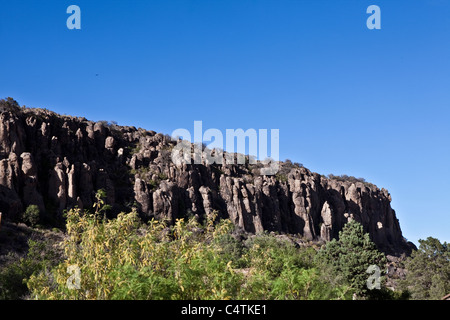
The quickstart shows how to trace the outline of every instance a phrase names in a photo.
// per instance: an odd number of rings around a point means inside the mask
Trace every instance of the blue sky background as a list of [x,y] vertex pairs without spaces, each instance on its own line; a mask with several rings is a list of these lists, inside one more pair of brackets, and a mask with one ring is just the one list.
[[[450,168],[450,1],[442,0],[392,1],[366,0],[221,0],[47,1],[2,1],[0,5],[0,98],[12,96],[22,105],[47,108],[59,113],[85,117],[92,120],[113,120],[122,125],[131,125],[170,134],[176,128],[193,129],[193,120],[202,120],[204,128],[280,129],[280,157],[303,163],[307,168],[322,174],[345,174],[363,178],[390,191],[404,236],[412,242],[431,236],[450,243]],[[366,9],[371,3],[381,7],[382,30],[368,30]],[[81,30],[68,30],[66,9],[71,3],[81,7]]]

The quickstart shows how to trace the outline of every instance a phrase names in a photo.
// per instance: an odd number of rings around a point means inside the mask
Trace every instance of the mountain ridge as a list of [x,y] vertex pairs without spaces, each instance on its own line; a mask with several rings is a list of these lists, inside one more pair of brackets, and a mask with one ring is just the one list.
[[201,219],[215,212],[222,218],[229,218],[238,228],[251,233],[266,231],[299,234],[307,240],[321,240],[328,241],[339,236],[339,232],[347,221],[354,219],[361,223],[381,251],[394,255],[408,254],[412,247],[403,237],[395,211],[390,207],[391,196],[387,190],[353,177],[326,177],[288,161],[280,162],[280,171],[274,176],[264,176],[257,174],[262,164],[189,164],[175,165],[171,160],[171,151],[177,143],[167,135],[129,126],[122,126],[104,121],[90,121],[85,118],[60,115],[48,110],[20,107],[16,101],[9,99],[0,101],[0,210],[6,220],[20,220],[23,211],[30,205],[38,205],[42,221],[50,225],[62,225],[64,221],[63,211],[76,206],[86,209],[92,208],[97,190],[102,189],[106,191],[105,203],[111,206],[110,217],[134,207],[144,220],[156,217],[173,223],[176,219],[196,215]]

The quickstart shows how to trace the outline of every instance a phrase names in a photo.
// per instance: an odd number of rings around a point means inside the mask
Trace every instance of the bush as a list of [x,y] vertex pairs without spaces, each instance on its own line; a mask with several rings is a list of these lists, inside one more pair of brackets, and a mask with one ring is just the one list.
[[38,224],[40,216],[40,211],[38,206],[36,205],[29,205],[23,214],[22,220],[28,225],[34,227]]
[[0,112],[8,111],[13,112],[17,110],[20,106],[17,101],[10,97],[9,97],[5,99],[0,99]]
[[[78,208],[67,212],[67,236],[63,243],[66,258],[49,272],[34,273],[27,282],[33,298],[42,299],[221,299],[332,299],[349,298],[348,289],[343,286],[332,286],[313,265],[313,258],[316,251],[312,248],[299,248],[287,240],[281,240],[272,235],[266,234],[252,237],[244,243],[235,239],[232,234],[234,228],[229,220],[215,221],[215,215],[211,215],[203,226],[193,218],[188,220],[177,220],[174,226],[170,227],[153,219],[146,224],[140,221],[136,212],[119,214],[114,220],[98,219],[95,214],[82,213]],[[67,286],[67,281],[71,275],[68,271],[71,265],[79,269],[80,289],[75,291]]]
[[242,292],[242,296],[248,299],[326,299],[347,299],[351,298],[351,293],[348,286],[331,283],[327,278],[323,276],[322,270],[317,269],[313,262],[316,251],[312,247],[306,248],[297,248],[294,243],[286,239],[280,239],[275,236],[267,234],[252,237],[245,242],[248,250],[245,256],[250,270],[246,285]]
[[245,248],[242,241],[237,240],[230,234],[226,233],[221,236],[217,237],[214,242],[214,245],[219,254],[221,258],[227,261],[231,261],[232,262],[231,266],[234,268],[242,268],[246,267],[246,263],[242,257],[244,256]]
[[17,260],[7,264],[0,269],[0,300],[15,300],[23,298],[29,294],[26,282],[34,273],[38,273],[52,267],[58,263],[59,255],[47,241],[36,241],[31,239],[28,241],[29,251],[25,257],[16,258]]
[[299,269],[288,265],[282,272],[278,278],[274,281],[271,295],[273,299],[282,300],[308,300],[331,299],[341,299],[350,298],[350,288],[345,286],[332,286],[321,278],[320,272],[317,268],[303,269]]
[[277,238],[268,234],[263,234],[261,235],[253,236],[246,241],[245,244],[249,249],[246,255],[248,262],[256,271],[268,273],[269,278],[274,279],[280,275],[286,263],[291,263],[299,267],[306,267],[308,263],[303,263],[303,261],[300,257],[301,253],[293,244],[287,240]]
[[[169,228],[164,224],[154,220],[145,225],[140,221],[136,212],[119,214],[115,220],[100,220],[90,214],[83,214],[79,209],[69,210],[67,217],[67,238],[64,243],[66,259],[55,268],[50,275],[43,273],[32,276],[28,282],[34,298],[46,299],[221,299],[236,296],[241,284],[241,276],[232,270],[230,262],[220,258],[210,239],[215,239],[223,235],[226,226],[223,222],[212,229],[204,228],[193,219],[188,221],[178,220],[174,226]],[[76,266],[80,269],[81,290],[70,290],[66,284],[69,275],[67,271],[69,266]]]
[[280,162],[279,167],[279,169],[276,175],[276,177],[279,181],[284,182],[288,181],[288,176],[290,172],[294,169],[304,168],[303,164],[296,162],[292,163],[292,161],[288,159],[287,158],[284,162]]

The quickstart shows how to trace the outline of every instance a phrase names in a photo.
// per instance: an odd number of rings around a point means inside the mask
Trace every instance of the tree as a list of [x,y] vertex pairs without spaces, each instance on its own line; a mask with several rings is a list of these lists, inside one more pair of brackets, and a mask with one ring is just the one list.
[[418,250],[414,251],[411,255],[405,262],[405,267],[407,271],[406,278],[400,285],[409,291],[412,299],[440,299],[450,292],[450,246],[445,242],[442,244],[437,238],[429,237],[425,240],[419,240],[420,245]]
[[24,213],[22,218],[25,223],[30,226],[35,227],[39,221],[40,215],[40,211],[38,206],[36,205],[29,205],[26,209]]
[[341,281],[349,285],[353,288],[356,295],[361,298],[373,298],[377,293],[367,288],[367,281],[370,276],[367,272],[369,266],[374,265],[383,270],[386,260],[384,254],[378,251],[375,244],[371,241],[368,233],[364,233],[362,225],[353,219],[344,226],[343,230],[339,232],[339,240],[334,239],[322,247],[319,251],[315,261],[322,265],[323,270],[329,269],[332,274]]

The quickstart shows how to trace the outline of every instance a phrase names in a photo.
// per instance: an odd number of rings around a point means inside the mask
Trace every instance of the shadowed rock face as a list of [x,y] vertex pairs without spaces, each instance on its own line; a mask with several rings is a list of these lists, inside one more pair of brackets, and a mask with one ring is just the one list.
[[70,207],[92,208],[96,190],[103,189],[107,192],[106,202],[113,207],[111,214],[136,207],[144,219],[155,217],[171,221],[191,214],[198,215],[201,219],[215,211],[247,232],[275,231],[285,233],[299,234],[310,240],[330,240],[337,237],[344,224],[350,219],[359,220],[381,250],[397,255],[411,250],[403,237],[395,212],[390,206],[391,198],[387,191],[370,184],[356,181],[352,182],[326,178],[305,168],[287,163],[281,163],[281,174],[274,176],[261,176],[257,174],[259,165],[228,165],[206,164],[177,166],[171,162],[171,151],[176,143],[167,136],[146,130],[89,121],[84,118],[58,115],[48,110],[20,108],[13,100],[0,102],[0,209],[5,219],[17,220],[28,205],[37,204],[46,223],[63,224],[62,211]]

